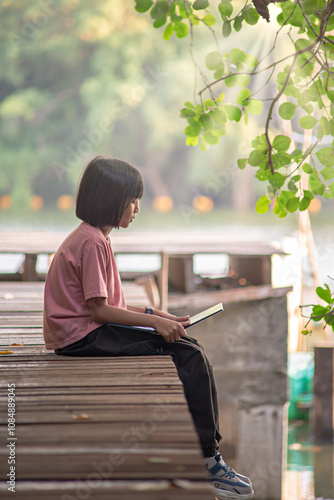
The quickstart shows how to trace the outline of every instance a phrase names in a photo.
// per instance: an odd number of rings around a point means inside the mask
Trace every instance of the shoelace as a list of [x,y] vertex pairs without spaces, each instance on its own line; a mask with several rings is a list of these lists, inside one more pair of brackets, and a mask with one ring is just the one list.
[[229,466],[224,462],[220,454],[218,453],[215,457],[217,464],[220,463],[221,467],[224,471],[225,472],[224,476],[226,476],[231,479],[233,479],[236,475],[235,471]]
[[227,467],[225,464],[223,467],[222,465],[222,468],[225,472],[224,476],[226,476],[231,479],[233,479],[236,475],[231,467]]

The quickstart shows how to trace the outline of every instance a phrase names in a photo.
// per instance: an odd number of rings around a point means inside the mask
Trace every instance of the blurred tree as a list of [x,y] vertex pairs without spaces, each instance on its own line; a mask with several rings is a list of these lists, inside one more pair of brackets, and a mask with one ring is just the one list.
[[[135,14],[131,0],[118,3],[111,0],[98,0],[94,3],[76,0],[22,1],[3,0],[0,10],[0,41],[2,49],[0,56],[1,75],[0,80],[0,193],[10,193],[14,201],[13,206],[27,207],[31,194],[36,193],[43,197],[46,205],[53,205],[59,195],[73,192],[83,166],[93,154],[110,154],[125,158],[143,168],[149,192],[152,196],[169,190],[169,178],[180,189],[187,170],[168,160],[174,154],[174,149],[187,150],[182,141],[182,121],[175,122],[175,116],[185,94],[170,84],[178,76],[180,67],[188,65],[185,55],[187,49],[181,45],[166,46],[157,33],[148,33],[148,21]],[[187,75],[179,78],[180,83],[191,82],[191,77]]]

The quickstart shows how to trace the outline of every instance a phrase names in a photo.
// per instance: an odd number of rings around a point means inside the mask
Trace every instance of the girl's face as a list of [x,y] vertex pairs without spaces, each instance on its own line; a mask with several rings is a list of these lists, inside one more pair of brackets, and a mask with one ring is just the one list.
[[125,228],[127,228],[135,218],[136,214],[139,213],[140,209],[140,200],[138,199],[133,199],[129,204],[125,210],[122,216],[120,223],[120,227]]

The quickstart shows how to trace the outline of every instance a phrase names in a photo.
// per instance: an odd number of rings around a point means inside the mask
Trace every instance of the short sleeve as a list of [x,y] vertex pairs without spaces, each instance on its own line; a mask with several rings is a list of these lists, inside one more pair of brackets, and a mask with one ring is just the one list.
[[93,244],[86,248],[82,258],[82,278],[83,294],[86,301],[91,298],[98,297],[108,297],[107,271],[108,261],[108,255],[105,248],[101,245],[97,244]]

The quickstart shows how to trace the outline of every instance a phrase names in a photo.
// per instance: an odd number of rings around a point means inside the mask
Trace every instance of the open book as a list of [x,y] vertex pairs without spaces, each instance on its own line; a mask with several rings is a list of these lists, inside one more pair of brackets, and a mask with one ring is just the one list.
[[188,328],[199,322],[204,320],[224,310],[222,302],[213,306],[191,317],[190,318],[190,324],[185,328]]

